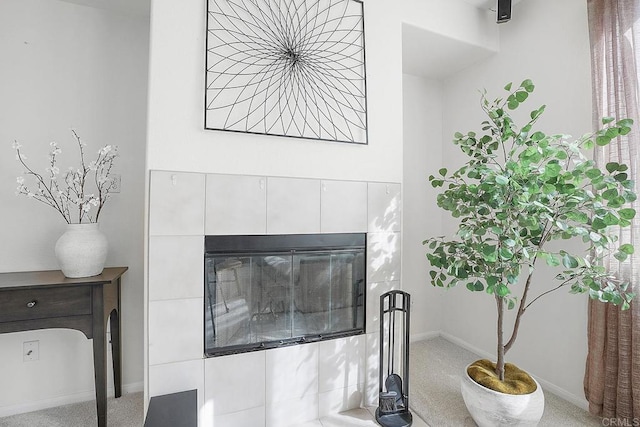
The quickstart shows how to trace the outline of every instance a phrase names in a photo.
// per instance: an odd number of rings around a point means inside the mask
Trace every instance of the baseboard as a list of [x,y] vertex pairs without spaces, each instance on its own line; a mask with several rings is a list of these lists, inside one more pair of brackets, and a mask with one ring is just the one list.
[[410,342],[415,342],[435,338],[441,335],[442,334],[438,331],[433,331],[429,332],[416,334],[411,334],[410,337]]
[[[0,418],[18,414],[26,413],[49,408],[88,401],[95,400],[95,390],[83,392],[49,398],[36,401],[31,401],[15,405],[0,407]],[[122,385],[122,393],[127,394],[143,391],[143,382],[137,382]],[[114,388],[110,386],[107,390],[107,397],[114,397]]]
[[[559,397],[585,410],[588,410],[588,404],[585,398],[574,394],[548,381],[541,378],[533,372],[531,373],[544,389],[542,390],[547,390]],[[482,358],[495,359],[495,355],[482,350],[456,337],[444,332],[439,332],[441,337],[467,350],[476,354]]]

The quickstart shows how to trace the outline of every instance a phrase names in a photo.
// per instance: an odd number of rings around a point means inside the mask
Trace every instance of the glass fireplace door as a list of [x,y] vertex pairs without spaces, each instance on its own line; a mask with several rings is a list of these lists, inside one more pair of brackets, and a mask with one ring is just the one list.
[[218,355],[249,351],[364,332],[364,248],[353,249],[266,251],[239,254],[205,253],[205,347],[207,355]]

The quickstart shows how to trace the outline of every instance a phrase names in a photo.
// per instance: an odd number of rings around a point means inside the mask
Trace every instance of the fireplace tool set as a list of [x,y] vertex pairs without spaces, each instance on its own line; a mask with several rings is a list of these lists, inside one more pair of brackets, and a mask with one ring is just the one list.
[[375,414],[376,420],[382,427],[407,427],[412,425],[412,415],[409,410],[408,392],[409,388],[409,334],[410,312],[410,295],[402,291],[390,291],[380,296],[380,341],[379,378],[379,404]]

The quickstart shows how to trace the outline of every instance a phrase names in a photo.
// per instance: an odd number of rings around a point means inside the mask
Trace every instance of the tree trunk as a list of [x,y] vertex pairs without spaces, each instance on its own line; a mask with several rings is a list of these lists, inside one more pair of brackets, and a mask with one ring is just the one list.
[[503,324],[504,304],[504,300],[496,294],[494,294],[496,299],[498,316],[497,321],[497,359],[495,372],[498,377],[501,381],[504,381],[504,355],[505,351],[503,341]]

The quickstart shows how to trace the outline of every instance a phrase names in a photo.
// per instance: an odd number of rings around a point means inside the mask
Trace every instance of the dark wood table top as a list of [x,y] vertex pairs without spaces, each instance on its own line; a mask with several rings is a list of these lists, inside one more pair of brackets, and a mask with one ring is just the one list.
[[68,278],[59,270],[30,271],[16,272],[0,273],[0,291],[4,289],[36,287],[62,285],[90,285],[110,283],[127,271],[128,267],[106,267],[100,275],[81,278]]

